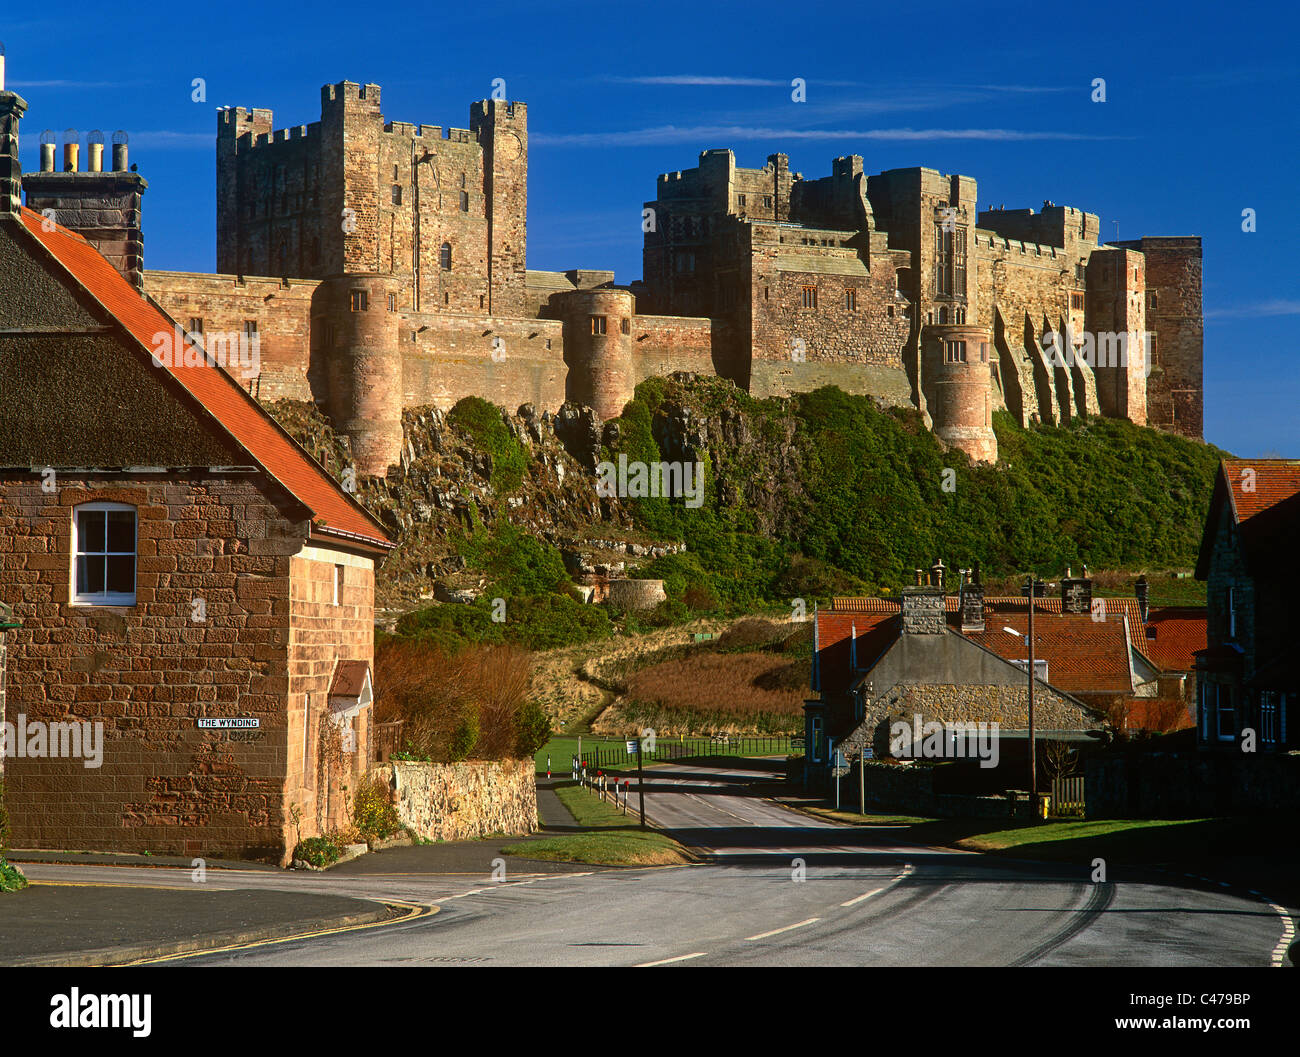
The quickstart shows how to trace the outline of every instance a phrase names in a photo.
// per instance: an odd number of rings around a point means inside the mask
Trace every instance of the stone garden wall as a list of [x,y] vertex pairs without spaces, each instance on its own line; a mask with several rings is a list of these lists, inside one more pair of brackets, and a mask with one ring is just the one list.
[[534,760],[523,760],[499,761],[471,761],[449,764],[392,761],[375,768],[371,774],[390,786],[401,821],[424,840],[474,840],[495,833],[526,835],[537,829],[537,804]]

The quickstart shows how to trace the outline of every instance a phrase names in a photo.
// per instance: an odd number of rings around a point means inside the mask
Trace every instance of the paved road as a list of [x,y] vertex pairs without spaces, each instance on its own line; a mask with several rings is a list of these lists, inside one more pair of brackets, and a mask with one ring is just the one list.
[[[1259,898],[1199,883],[1116,877],[1108,884],[1091,884],[1088,866],[1049,866],[896,844],[887,828],[845,828],[816,820],[752,795],[747,786],[764,773],[673,766],[648,771],[647,815],[708,855],[706,864],[672,869],[512,873],[501,883],[484,876],[374,873],[378,858],[364,875],[210,872],[208,883],[253,888],[271,887],[439,904],[439,913],[405,923],[184,959],[178,965],[413,965],[426,964],[595,965],[1012,965],[1269,966],[1290,940],[1285,917]],[[147,873],[149,884],[165,883],[170,871],[33,865],[31,876],[92,880],[108,874],[122,881]]]

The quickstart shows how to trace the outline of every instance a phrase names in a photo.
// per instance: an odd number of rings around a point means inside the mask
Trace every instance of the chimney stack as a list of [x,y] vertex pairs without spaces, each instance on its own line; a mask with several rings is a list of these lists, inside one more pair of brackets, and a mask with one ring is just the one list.
[[1072,577],[1068,568],[1066,577],[1061,580],[1062,602],[1062,612],[1070,614],[1087,614],[1091,612],[1092,592],[1092,584],[1087,572],[1085,564],[1083,577]]
[[17,217],[21,215],[21,196],[22,172],[19,160],[19,124],[27,108],[26,100],[14,93],[4,90],[4,47],[0,43],[0,216]]
[[112,171],[104,171],[104,133],[94,129],[86,138],[85,168],[81,169],[76,131],[70,128],[63,133],[63,170],[55,171],[54,133],[44,133],[41,142],[41,172],[27,174],[23,182],[27,206],[38,213],[50,212],[57,221],[80,234],[138,289],[143,285],[142,195],[149,185],[139,174],[127,171],[127,134],[119,130],[112,135]]
[[1144,575],[1139,577],[1135,585],[1135,592],[1139,608],[1139,612],[1141,621],[1144,625],[1148,622],[1149,616],[1149,585]]
[[963,577],[960,599],[960,628],[963,633],[981,633],[985,630],[984,617],[984,596],[979,574],[979,563],[976,562],[969,578]]
[[63,134],[63,172],[74,173],[78,171],[79,151],[79,143],[77,130],[68,127]]

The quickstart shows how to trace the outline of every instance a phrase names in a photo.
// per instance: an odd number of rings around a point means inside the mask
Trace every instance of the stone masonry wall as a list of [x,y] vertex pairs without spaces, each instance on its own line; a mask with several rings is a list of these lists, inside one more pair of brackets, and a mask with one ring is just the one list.
[[[7,795],[15,846],[273,857],[282,850],[284,826],[286,651],[290,634],[289,565],[303,543],[251,475],[200,479],[78,479],[62,474],[55,494],[42,492],[40,476],[0,478],[0,595],[24,626],[10,634],[8,712],[39,721],[102,722],[104,731],[102,767],[86,769],[82,759],[10,759]],[[137,604],[127,607],[71,606],[73,507],[88,500],[130,503],[138,512]],[[260,727],[250,731],[199,730],[198,717],[258,717]],[[203,599],[205,620],[193,620],[195,599]]]
[[[144,276],[144,292],[155,300],[182,328],[189,329],[192,319],[202,320],[204,333],[242,334],[246,322],[257,323],[261,375],[251,381],[253,394],[264,400],[325,398],[326,377],[321,363],[312,364],[310,352],[311,339],[321,340],[312,327],[312,306],[320,282],[307,279],[282,279],[259,276],[212,275],[148,270]],[[250,383],[239,371],[230,371],[247,388]]]
[[493,834],[526,835],[537,830],[537,812],[535,763],[531,760],[479,761],[443,764],[393,761],[375,768],[371,773],[392,788],[398,813],[404,825],[426,840],[474,840]]

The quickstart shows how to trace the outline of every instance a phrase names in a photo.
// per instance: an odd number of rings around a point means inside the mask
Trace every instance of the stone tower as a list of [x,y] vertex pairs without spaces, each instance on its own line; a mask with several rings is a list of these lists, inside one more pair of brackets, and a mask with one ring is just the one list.
[[634,394],[635,383],[630,322],[635,310],[635,298],[628,291],[610,288],[571,292],[557,298],[563,322],[565,361],[567,365],[566,400],[593,408],[602,419],[616,418]]
[[992,426],[992,390],[989,363],[990,338],[985,328],[969,325],[926,325],[921,330],[921,383],[935,433],[944,443],[964,451],[975,462],[994,462],[997,458],[997,442]]
[[526,239],[528,144],[527,111],[523,103],[491,99],[471,104],[470,129],[476,136],[483,152],[483,183],[488,229],[488,315],[520,316],[526,314]]

